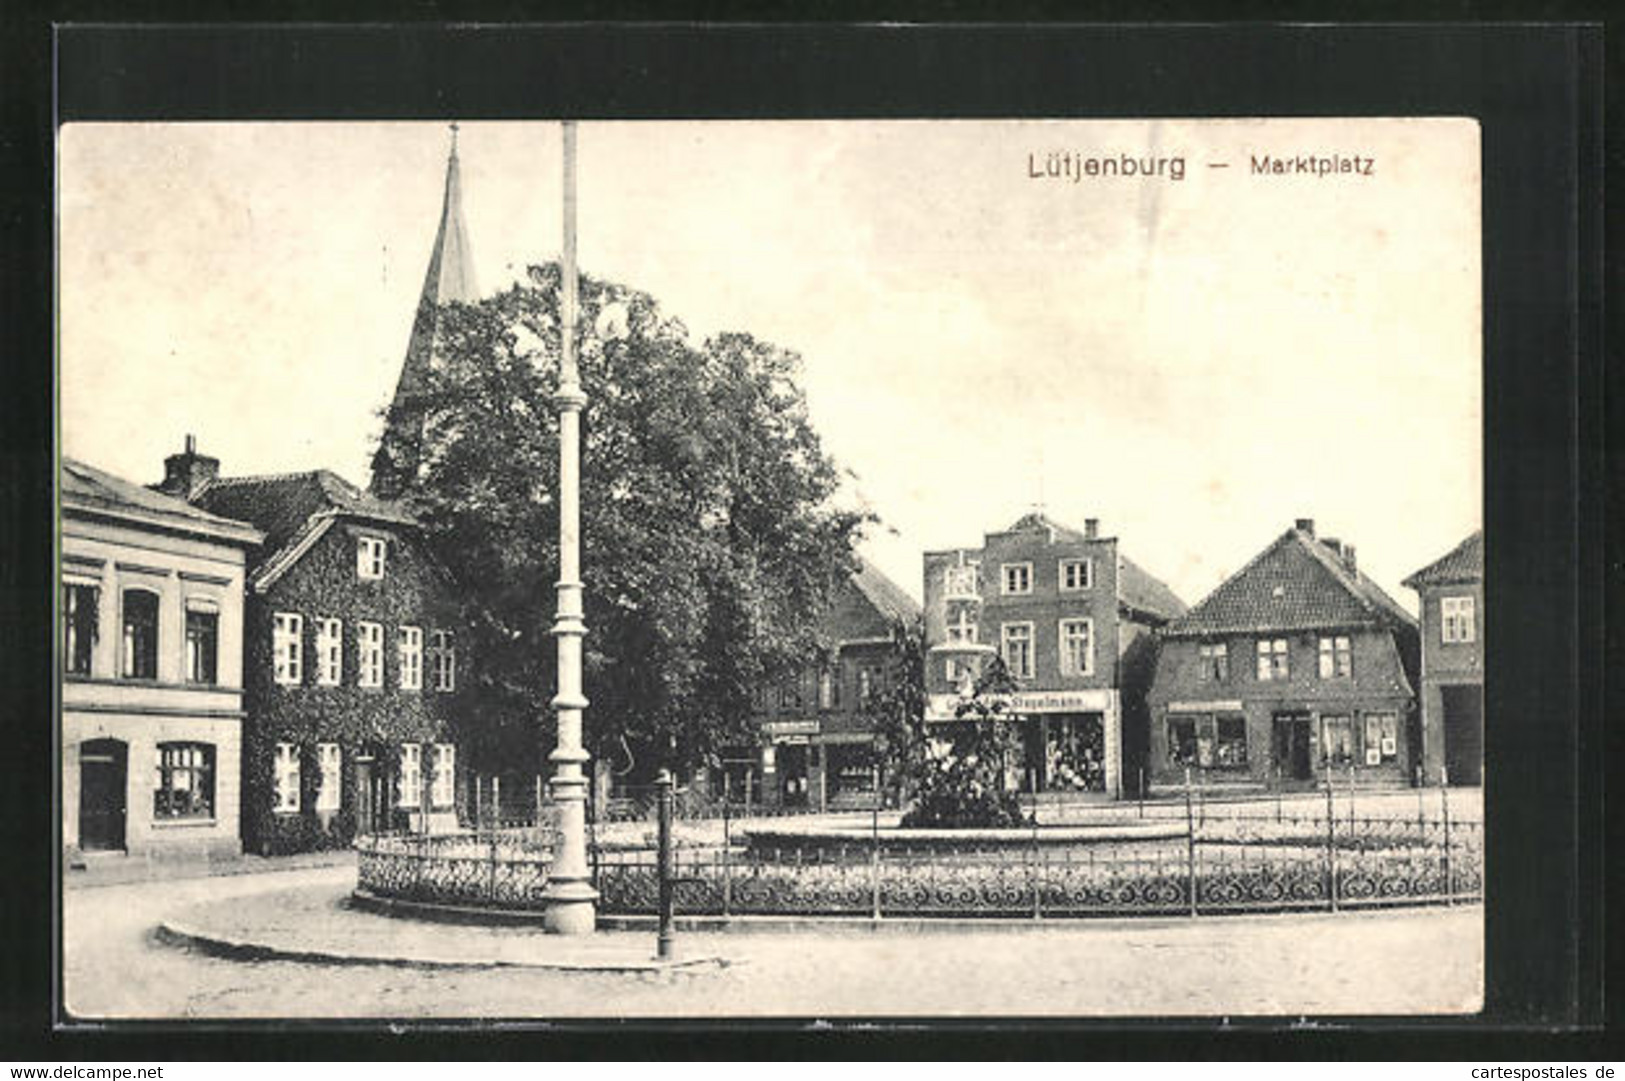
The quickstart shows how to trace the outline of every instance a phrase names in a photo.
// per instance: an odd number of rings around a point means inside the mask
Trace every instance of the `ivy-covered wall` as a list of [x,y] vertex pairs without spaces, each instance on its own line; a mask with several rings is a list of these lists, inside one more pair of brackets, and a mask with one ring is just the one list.
[[[246,717],[242,751],[242,819],[245,851],[276,854],[348,845],[354,837],[360,796],[357,755],[370,754],[381,783],[394,784],[402,742],[422,744],[424,785],[430,784],[433,743],[457,743],[456,730],[463,717],[465,676],[469,663],[461,604],[455,587],[408,533],[340,519],[264,594],[251,593],[246,611],[244,680]],[[303,616],[301,685],[285,685],[275,682],[273,656],[274,615],[280,612]],[[275,811],[275,746],[290,742],[300,749],[301,808],[295,813]],[[338,686],[318,686],[317,620],[342,619],[342,675]],[[377,622],[383,626],[384,680],[381,688],[360,687],[359,621]],[[341,798],[338,813],[315,811],[320,779],[317,743],[338,743],[341,750]],[[423,637],[423,690],[401,690],[398,630],[403,625],[420,627]],[[436,691],[430,632],[450,629],[456,636],[457,692]],[[362,536],[383,538],[388,546],[382,580],[361,579],[356,570],[356,546]],[[467,767],[459,749],[454,801],[459,818],[465,817]],[[391,825],[401,826],[406,812],[396,810],[390,793]]]

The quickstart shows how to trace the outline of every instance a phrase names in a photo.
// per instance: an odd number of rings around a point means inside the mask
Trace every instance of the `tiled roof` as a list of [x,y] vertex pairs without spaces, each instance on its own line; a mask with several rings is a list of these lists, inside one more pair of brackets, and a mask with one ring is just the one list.
[[246,546],[259,543],[259,530],[231,516],[221,516],[173,497],[122,479],[72,458],[64,457],[61,464],[60,491],[63,505],[67,507],[135,515],[154,524],[231,540]]
[[889,577],[859,557],[856,571],[836,592],[830,607],[821,621],[821,632],[833,643],[889,637],[895,621],[911,622],[922,614],[920,606]]
[[1402,584],[1414,590],[1426,585],[1466,582],[1481,582],[1483,578],[1483,531],[1478,529],[1448,553],[1409,576]]
[[1164,632],[1176,636],[1306,630],[1339,627],[1415,627],[1415,619],[1364,574],[1350,569],[1336,551],[1304,530],[1294,528],[1287,531],[1187,613],[1168,624]]
[[235,478],[214,478],[194,501],[208,511],[250,521],[265,532],[265,542],[253,571],[256,577],[269,568],[275,567],[336,517],[346,517],[410,527],[417,522],[401,504],[375,498],[326,469],[311,472]]

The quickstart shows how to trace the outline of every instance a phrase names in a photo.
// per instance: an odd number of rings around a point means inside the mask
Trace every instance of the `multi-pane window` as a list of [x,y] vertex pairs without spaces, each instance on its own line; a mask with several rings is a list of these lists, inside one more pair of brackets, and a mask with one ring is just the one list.
[[1288,641],[1282,637],[1275,639],[1260,639],[1257,643],[1257,679],[1261,681],[1281,680],[1289,677],[1289,662]]
[[456,658],[455,639],[452,631],[431,631],[430,640],[432,655],[434,686],[437,691],[450,692],[455,690],[456,668]]
[[1248,747],[1245,716],[1239,715],[1224,715],[1197,714],[1170,716],[1168,722],[1168,756],[1171,764],[1195,766],[1203,769],[1244,770],[1248,762]]
[[297,812],[300,808],[300,764],[298,747],[291,743],[280,742],[275,745],[274,766],[274,811],[281,813]]
[[211,744],[167,742],[156,745],[154,816],[159,819],[212,817],[214,805],[214,748]]
[[1011,675],[1016,678],[1031,678],[1033,674],[1033,624],[1025,623],[1006,623],[1001,625],[1001,640],[1003,660]]
[[211,685],[217,683],[218,633],[218,613],[214,611],[188,607],[185,624],[187,679],[191,683]]
[[1014,594],[1027,594],[1032,592],[1032,564],[1028,563],[1002,564],[1002,592],[1007,595]]
[[157,593],[140,589],[130,589],[123,592],[123,639],[122,674],[125,678],[156,679],[158,674],[159,598]]
[[834,708],[834,694],[835,680],[833,672],[828,667],[819,671],[818,680],[818,704],[820,709],[827,710]]
[[1323,715],[1322,720],[1322,757],[1327,764],[1333,766],[1346,766],[1354,761],[1354,749],[1353,730],[1350,717],[1346,715]]
[[1088,559],[1067,559],[1060,561],[1059,570],[1060,588],[1064,591],[1077,591],[1090,589],[1092,585],[1092,561]]
[[1228,656],[1227,643],[1204,643],[1198,645],[1199,665],[1199,680],[1206,682],[1228,682]]
[[318,666],[317,683],[324,686],[336,686],[342,682],[342,620],[330,618],[318,618],[316,622],[316,657]]
[[275,613],[273,624],[273,639],[274,679],[277,684],[297,685],[302,683],[302,615],[289,613]]
[[1475,598],[1471,596],[1441,597],[1441,631],[1442,641],[1446,643],[1470,643],[1476,640]]
[[961,566],[952,566],[945,569],[944,577],[945,596],[961,598],[979,596],[978,569],[975,564]]
[[977,642],[978,634],[978,625],[972,617],[968,608],[961,607],[952,621],[947,624],[947,641],[951,644],[973,644]]
[[455,796],[455,747],[450,744],[436,744],[434,748],[433,775],[431,798],[433,806],[437,808],[445,808],[453,805]]
[[1059,627],[1060,653],[1060,670],[1063,675],[1092,675],[1093,666],[1092,622],[1086,619],[1061,620]]
[[1348,636],[1324,636],[1319,639],[1318,665],[1319,677],[1323,679],[1342,678],[1351,676],[1352,666],[1350,640]]
[[64,582],[62,589],[63,666],[68,674],[87,675],[91,673],[92,655],[97,629],[98,590],[96,586],[82,583]]
[[782,709],[800,709],[802,702],[802,698],[799,677],[793,677],[787,679],[779,684],[777,694],[778,706]]
[[415,808],[421,805],[422,800],[421,747],[418,743],[403,743],[401,749],[398,802],[399,806]]
[[317,748],[317,761],[319,772],[319,786],[316,794],[315,809],[319,811],[337,811],[341,805],[342,754],[338,743],[318,743]]
[[867,667],[859,668],[857,689],[859,704],[867,704],[875,688],[874,671]]
[[1398,715],[1391,713],[1371,713],[1364,716],[1364,763],[1369,766],[1376,766],[1396,759],[1398,752]]
[[357,545],[357,573],[360,578],[372,580],[382,579],[385,571],[386,543],[383,539],[372,537],[359,537]]
[[383,655],[383,628],[381,624],[363,621],[357,623],[358,657],[359,662],[358,685],[362,687],[380,688],[383,683],[384,660]]
[[421,629],[413,626],[401,626],[398,632],[399,686],[405,690],[420,690],[422,685],[423,642]]

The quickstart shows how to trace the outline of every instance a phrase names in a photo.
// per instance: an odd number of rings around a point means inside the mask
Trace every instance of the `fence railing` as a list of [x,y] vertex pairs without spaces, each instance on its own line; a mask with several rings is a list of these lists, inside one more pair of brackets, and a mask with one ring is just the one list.
[[528,826],[516,829],[473,830],[451,834],[372,836],[358,838],[358,886],[375,896],[442,905],[463,905],[517,909],[540,909],[552,861],[554,835],[548,827]]

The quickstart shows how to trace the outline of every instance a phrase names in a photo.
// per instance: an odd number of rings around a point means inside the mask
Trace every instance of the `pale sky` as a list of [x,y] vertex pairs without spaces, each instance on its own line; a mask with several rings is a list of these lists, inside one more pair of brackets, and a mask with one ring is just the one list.
[[[1479,128],[1468,119],[1227,121],[593,122],[579,126],[580,260],[583,270],[651,293],[696,336],[739,329],[801,353],[812,418],[834,458],[859,477],[851,492],[885,520],[861,550],[914,595],[921,593],[921,551],[976,544],[1038,503],[1065,524],[1095,516],[1130,556],[1193,605],[1300,516],[1357,546],[1362,568],[1414,611],[1402,580],[1481,524]],[[138,482],[154,482],[189,431],[228,475],[330,468],[364,486],[380,408],[394,391],[439,212],[449,134],[442,123],[71,124],[59,142],[60,423],[63,452]],[[459,138],[465,214],[481,290],[490,295],[560,248],[560,137],[556,123],[463,123]],[[1184,178],[1031,177],[1062,151],[1074,158],[1184,158]],[[1371,175],[1255,175],[1250,161],[1262,155],[1371,158]]]

